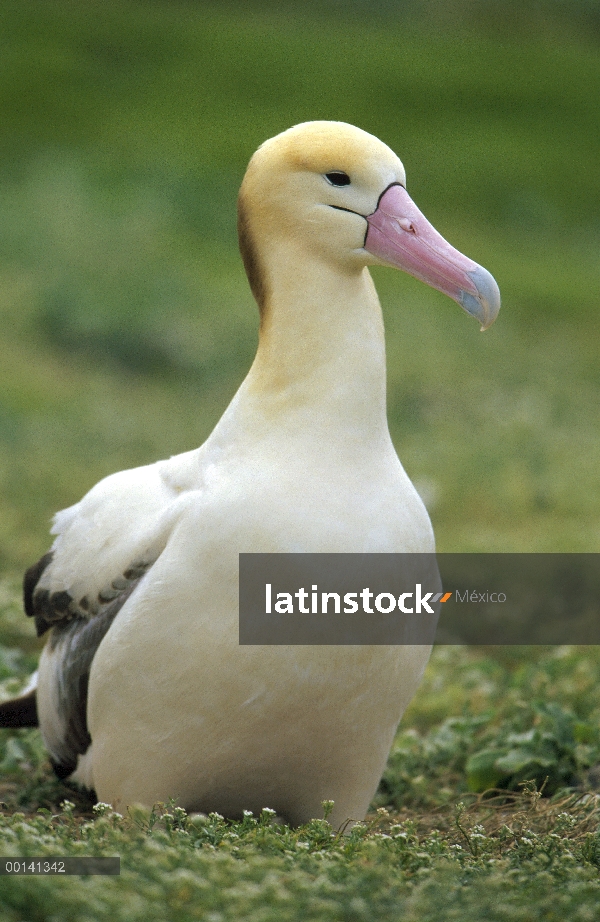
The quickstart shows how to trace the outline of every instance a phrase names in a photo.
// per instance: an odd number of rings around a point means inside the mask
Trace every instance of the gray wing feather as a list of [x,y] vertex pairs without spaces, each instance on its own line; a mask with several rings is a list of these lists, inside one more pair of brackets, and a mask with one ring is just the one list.
[[[49,552],[27,571],[24,578],[24,607],[27,615],[34,618],[38,637],[52,628],[48,643],[50,652],[56,663],[56,684],[54,702],[59,711],[64,733],[59,743],[54,742],[52,755],[54,768],[59,778],[68,777],[76,768],[78,756],[86,752],[91,742],[87,724],[87,701],[89,674],[95,653],[117,614],[153,562],[149,560],[135,561],[93,600],[85,596],[76,602],[67,590],[51,592],[39,587],[39,581],[53,559],[53,553]],[[0,705],[0,727],[17,727],[38,726],[36,690],[32,689],[24,695]]]
[[49,640],[51,653],[58,659],[57,674],[58,678],[57,705],[60,711],[65,730],[59,751],[54,751],[54,769],[59,777],[67,777],[76,769],[78,755],[86,753],[91,741],[87,725],[87,699],[89,674],[92,662],[99,645],[120,609],[134,590],[138,579],[110,602],[102,606],[97,615],[87,619],[75,617],[55,625]]

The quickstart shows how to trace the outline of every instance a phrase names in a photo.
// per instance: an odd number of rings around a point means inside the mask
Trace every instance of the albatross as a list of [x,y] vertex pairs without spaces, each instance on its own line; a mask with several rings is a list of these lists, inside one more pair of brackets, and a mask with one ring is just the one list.
[[434,552],[434,537],[428,513],[397,457],[387,425],[384,327],[380,306],[368,265],[398,267],[451,297],[486,330],[501,307],[498,288],[491,274],[445,242],[407,195],[404,165],[387,145],[359,128],[341,122],[317,121],[297,125],[262,144],[250,161],[238,198],[239,244],[249,283],[260,312],[259,345],[250,371],[207,441],[195,450],[104,478],[79,502],[55,515],[53,548],[24,576],[24,601],[40,635],[49,632],[36,677],[21,696],[0,706],[0,726],[38,726],[57,774],[85,786],[116,809],[174,799],[188,811],[214,811],[233,817],[268,806],[295,825],[321,814],[323,800],[334,801],[331,824],[363,819],[381,776],[399,720],[417,688],[429,655],[430,646],[241,646],[238,641],[238,554],[243,553],[377,553]]

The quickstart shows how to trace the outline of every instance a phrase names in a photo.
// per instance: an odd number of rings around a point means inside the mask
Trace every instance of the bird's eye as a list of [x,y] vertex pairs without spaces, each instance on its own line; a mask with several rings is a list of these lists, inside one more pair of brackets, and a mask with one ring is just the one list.
[[351,181],[349,176],[345,172],[341,171],[333,171],[326,174],[325,173],[325,177],[329,183],[335,186],[344,186],[349,185]]

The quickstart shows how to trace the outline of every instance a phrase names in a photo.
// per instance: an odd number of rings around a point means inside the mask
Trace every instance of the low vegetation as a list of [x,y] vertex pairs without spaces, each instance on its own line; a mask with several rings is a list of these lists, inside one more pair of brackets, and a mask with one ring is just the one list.
[[[417,820],[392,817],[383,809],[363,824],[355,825],[348,836],[341,836],[320,818],[295,831],[278,824],[270,809],[232,824],[216,814],[190,817],[174,805],[159,805],[151,812],[133,808],[125,818],[98,803],[94,818],[75,818],[72,801],[64,801],[57,815],[44,811],[31,819],[15,813],[0,826],[0,849],[4,855],[121,855],[121,877],[46,878],[4,877],[0,902],[6,922],[55,918],[70,920],[108,918],[122,920],[202,919],[259,922],[297,920],[405,920],[420,922],[448,919],[532,920],[587,920],[600,895],[598,879],[600,848],[596,799],[573,798],[547,806],[529,791],[501,807],[458,804],[453,814],[436,829],[419,830]],[[60,905],[60,915],[53,916],[51,906]]]
[[[486,648],[440,647],[435,650],[420,691],[405,715],[369,817],[348,830],[333,829],[326,820],[331,805],[325,802],[323,816],[298,829],[289,829],[267,804],[261,815],[230,822],[217,814],[188,816],[176,803],[154,805],[152,812],[133,806],[124,817],[54,778],[37,730],[3,732],[0,744],[0,857],[121,856],[121,877],[0,877],[0,907],[6,920],[48,920],[52,901],[59,901],[61,920],[109,918],[119,920],[271,920],[436,920],[441,917],[460,920],[587,920],[600,897],[600,731],[600,652],[595,648]],[[35,664],[34,643],[14,590],[4,586],[2,633],[19,646],[0,650],[1,693],[4,697],[18,690]]]

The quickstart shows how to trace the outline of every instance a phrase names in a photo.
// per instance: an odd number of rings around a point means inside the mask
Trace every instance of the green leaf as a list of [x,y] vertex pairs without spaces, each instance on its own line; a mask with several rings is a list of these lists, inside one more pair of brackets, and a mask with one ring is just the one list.
[[489,748],[474,754],[467,761],[466,766],[467,782],[469,790],[479,792],[497,786],[506,774],[498,766],[498,761],[504,751],[496,748]]

